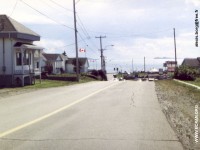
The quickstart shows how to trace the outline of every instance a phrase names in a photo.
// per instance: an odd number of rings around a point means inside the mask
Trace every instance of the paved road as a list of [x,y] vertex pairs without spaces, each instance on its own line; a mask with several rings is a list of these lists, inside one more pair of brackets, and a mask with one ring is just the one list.
[[3,150],[162,150],[181,150],[183,149],[161,110],[156,95],[154,87],[154,82],[145,82],[127,81],[123,82],[115,81],[110,81],[106,82],[94,82],[83,84],[57,88],[46,89],[6,98],[0,101],[0,149]]

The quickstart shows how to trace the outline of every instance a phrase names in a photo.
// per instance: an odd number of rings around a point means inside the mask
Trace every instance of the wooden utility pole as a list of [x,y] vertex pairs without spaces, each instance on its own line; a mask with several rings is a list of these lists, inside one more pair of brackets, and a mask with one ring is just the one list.
[[76,8],[75,4],[76,6],[75,0],[73,0],[73,6],[74,20],[74,24],[75,38],[75,43],[76,57],[76,70],[77,80],[79,83],[79,69],[78,54],[78,45],[77,36],[77,32],[76,17]]
[[133,57],[132,60],[132,74],[134,72],[133,65]]
[[104,65],[105,62],[103,54],[102,42],[102,38],[106,38],[106,36],[98,36],[100,37],[96,37],[94,38],[99,38],[100,40],[100,47],[101,57],[100,55],[101,59],[101,70],[104,71],[105,71],[105,66],[104,68],[105,64]]
[[177,67],[177,60],[176,47],[176,41],[175,28],[174,29],[174,42],[175,54],[175,67]]
[[144,58],[144,74],[146,69],[145,60],[145,56]]

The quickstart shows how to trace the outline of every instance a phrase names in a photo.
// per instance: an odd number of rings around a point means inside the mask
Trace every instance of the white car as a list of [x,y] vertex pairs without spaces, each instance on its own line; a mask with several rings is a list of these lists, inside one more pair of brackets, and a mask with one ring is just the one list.
[[150,81],[154,81],[155,79],[151,77],[149,77],[148,80]]

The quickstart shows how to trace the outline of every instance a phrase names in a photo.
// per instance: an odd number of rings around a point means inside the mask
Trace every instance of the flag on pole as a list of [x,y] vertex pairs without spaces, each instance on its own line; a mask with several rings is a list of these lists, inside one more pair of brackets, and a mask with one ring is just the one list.
[[81,49],[80,47],[79,52],[86,52],[86,50],[82,48]]

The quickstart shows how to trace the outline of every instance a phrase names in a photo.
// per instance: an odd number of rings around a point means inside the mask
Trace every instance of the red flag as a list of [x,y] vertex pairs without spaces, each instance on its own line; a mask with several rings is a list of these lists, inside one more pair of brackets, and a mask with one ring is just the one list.
[[79,52],[86,52],[86,50],[82,48],[81,49],[80,47]]

